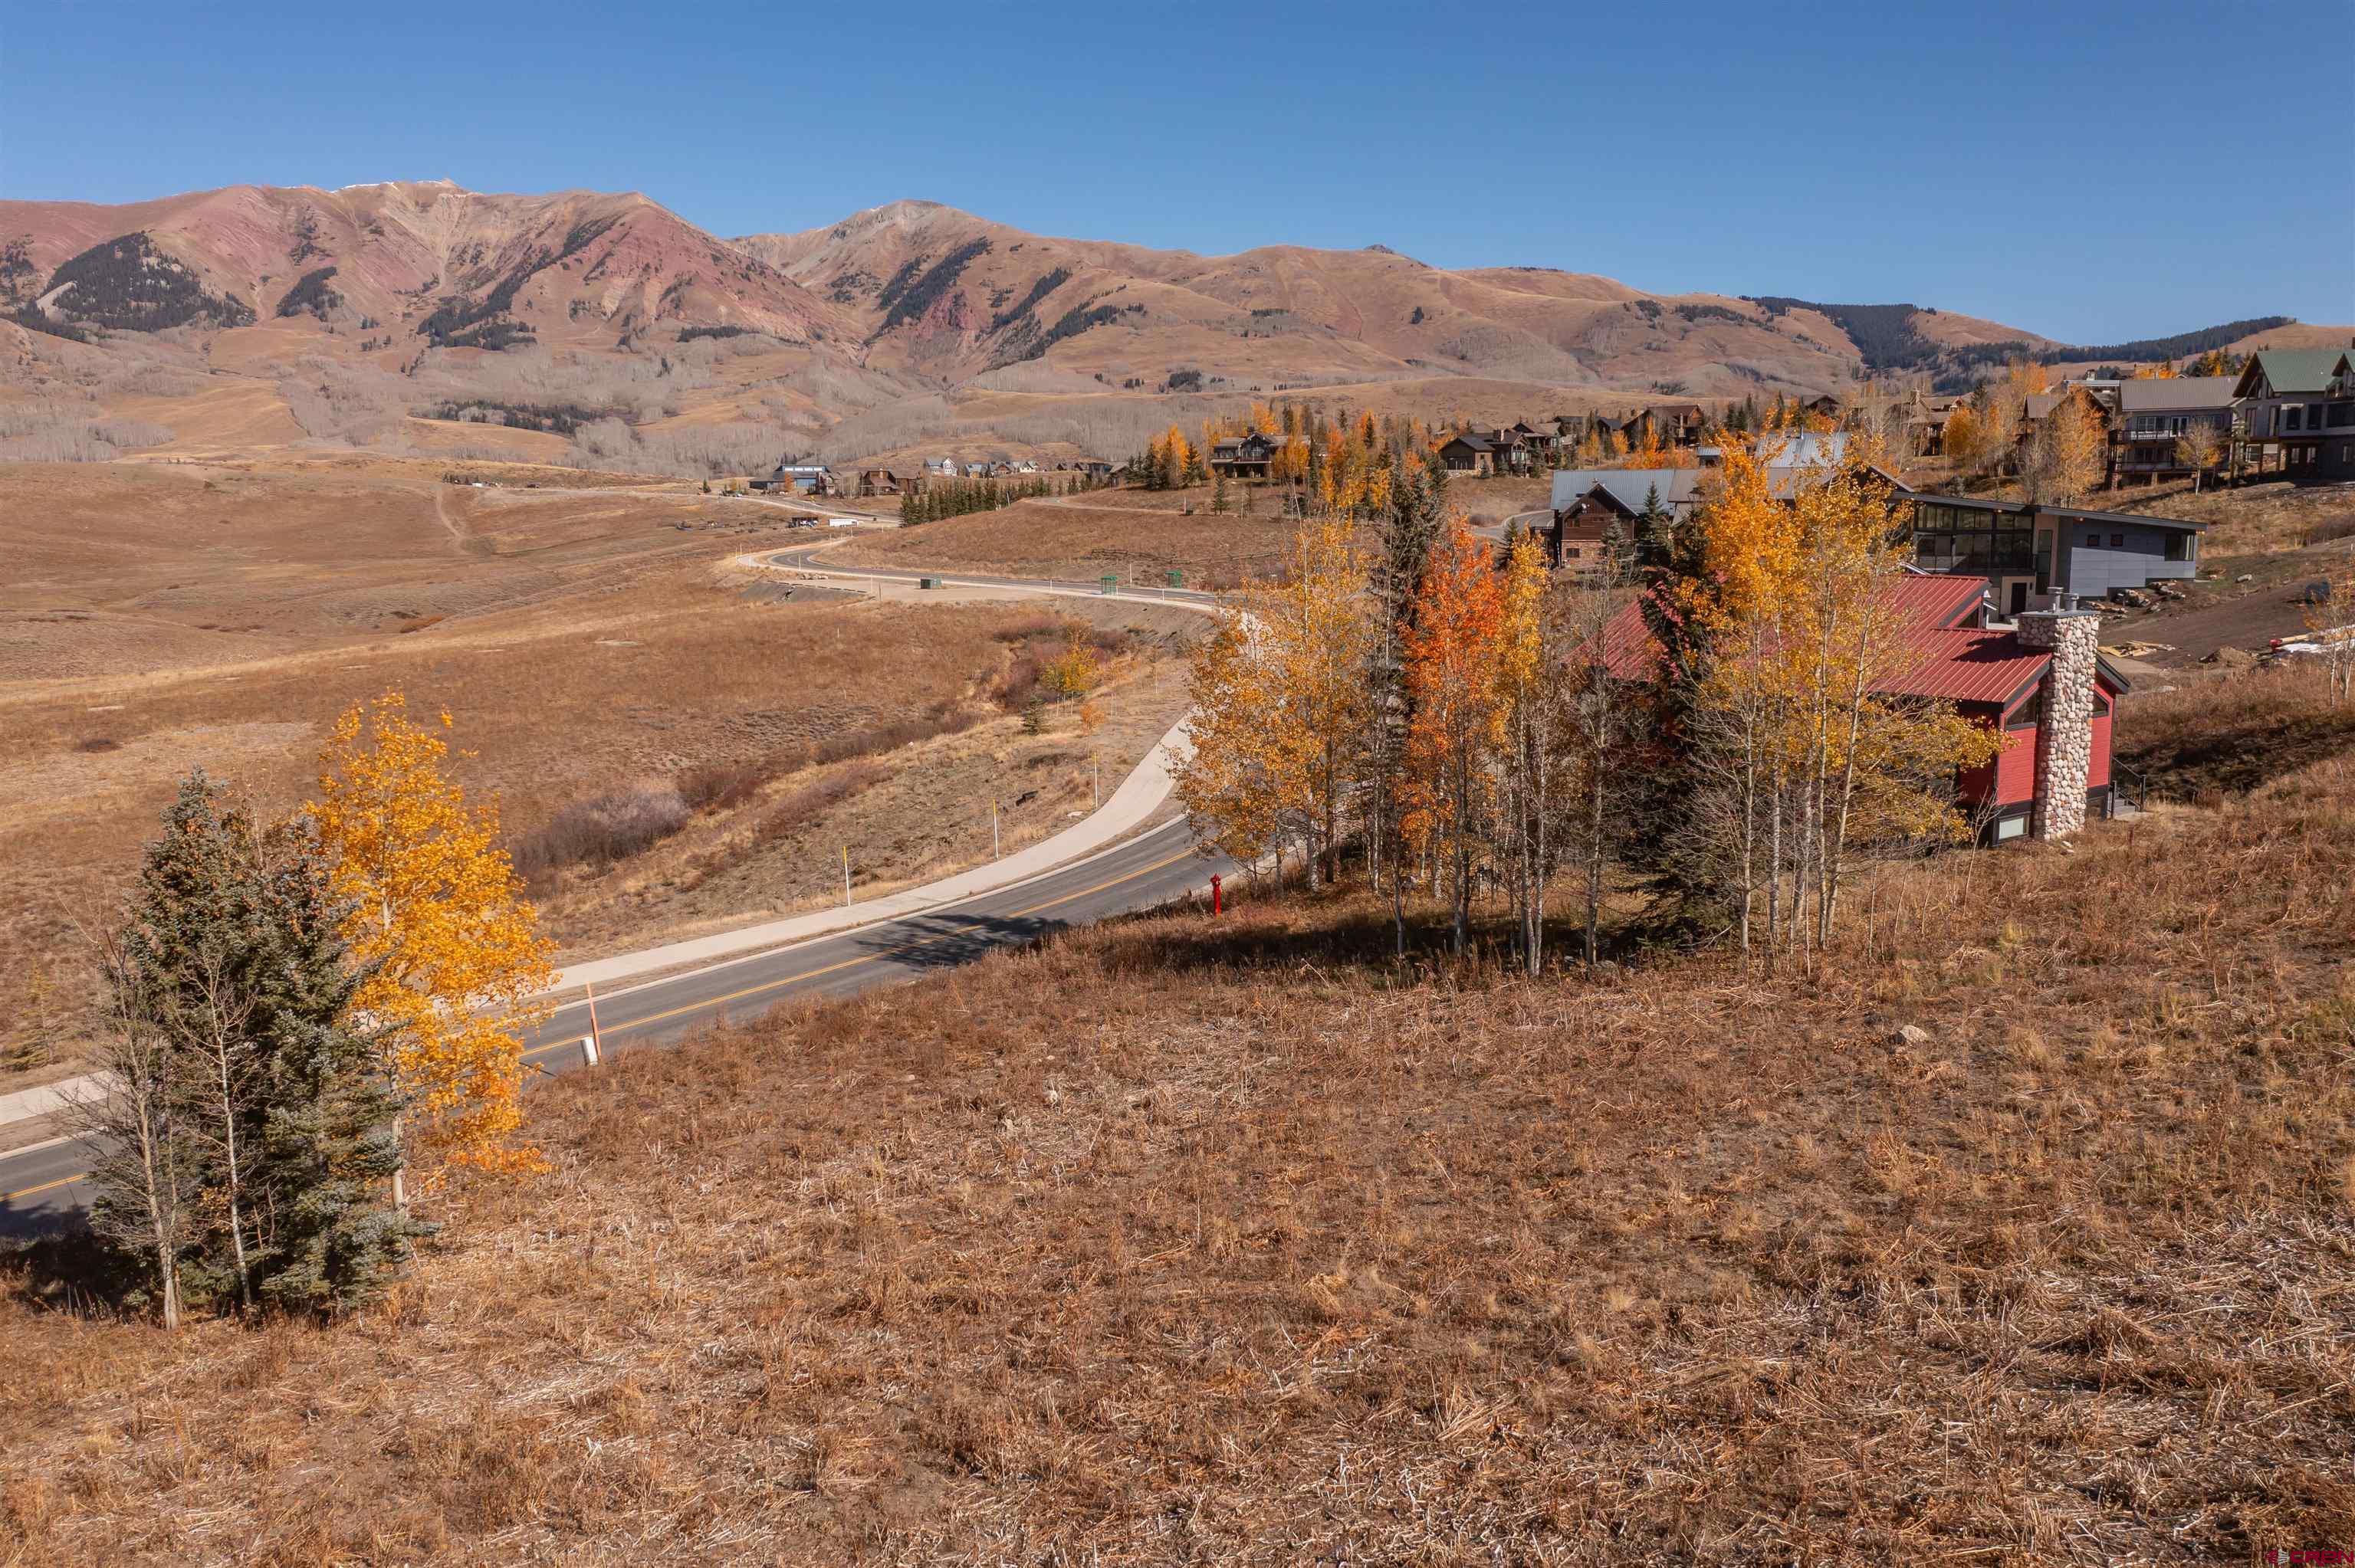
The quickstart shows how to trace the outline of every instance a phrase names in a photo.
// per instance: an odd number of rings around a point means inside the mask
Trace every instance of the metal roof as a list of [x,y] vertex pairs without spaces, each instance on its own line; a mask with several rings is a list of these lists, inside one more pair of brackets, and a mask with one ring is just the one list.
[[1878,689],[1894,694],[2006,706],[2039,680],[2052,659],[2051,650],[2028,647],[2010,632],[1913,626],[1903,632],[1903,647],[1910,661],[1901,673],[1881,683]]
[[1648,492],[1657,488],[1661,504],[1672,511],[1691,505],[1704,471],[1694,469],[1557,470],[1553,475],[1551,507],[1559,513],[1600,487],[1625,512],[1636,514],[1643,510]]
[[[2051,651],[2027,647],[2011,631],[1994,631],[1955,624],[1972,615],[1984,597],[1984,579],[1973,577],[1944,577],[1908,573],[1891,577],[1879,589],[1882,603],[1896,611],[1904,659],[1900,673],[1876,688],[1892,694],[2007,706],[2040,681],[2051,658]],[[1662,651],[1651,635],[1638,602],[1623,609],[1607,626],[1604,641],[1604,662],[1621,679],[1646,680],[1656,674]]]
[[[1759,451],[1771,457],[1770,466],[1835,466],[1845,460],[1850,439],[1849,432],[1780,431],[1761,433],[1755,440]],[[1705,461],[1721,457],[1723,450],[1716,445],[1699,448],[1699,455]]]
[[2179,411],[2223,408],[2232,402],[2237,376],[2222,376],[2195,377],[2140,378],[2125,380],[2118,387],[2121,411],[2127,414]]
[[2250,365],[2243,369],[2243,379],[2247,379],[2250,369],[2262,369],[2264,379],[2275,395],[2326,394],[2341,364],[2350,358],[2347,349],[2324,348],[2320,349],[2260,350],[2252,355]]

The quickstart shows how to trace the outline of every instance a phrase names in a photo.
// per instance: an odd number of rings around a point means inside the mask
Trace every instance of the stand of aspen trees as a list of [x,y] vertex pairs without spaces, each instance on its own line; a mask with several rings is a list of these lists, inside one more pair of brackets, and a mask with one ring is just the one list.
[[1356,866],[1389,901],[1401,952],[1410,896],[1444,908],[1454,951],[1472,945],[1476,895],[1495,895],[1509,910],[1513,950],[1531,974],[1543,965],[1550,897],[1567,880],[1577,891],[1582,959],[1599,959],[1606,906],[1616,890],[1638,894],[1692,935],[1725,938],[1767,963],[1823,946],[1859,858],[1966,837],[1971,827],[1953,799],[1955,773],[1991,758],[2001,739],[1945,706],[1889,697],[1879,689],[1907,657],[1876,588],[1899,567],[1903,517],[1860,441],[1847,461],[1778,495],[1768,473],[1775,439],[1723,435],[1724,458],[1704,504],[1677,524],[1614,541],[1599,572],[1555,574],[1542,540],[1522,533],[1497,544],[1473,532],[1447,502],[1445,471],[1423,453],[1382,452],[1347,435],[1306,457],[1309,498],[1282,580],[1243,593],[1194,658],[1195,749],[1178,787],[1203,840],[1245,861],[1293,858],[1313,888]]

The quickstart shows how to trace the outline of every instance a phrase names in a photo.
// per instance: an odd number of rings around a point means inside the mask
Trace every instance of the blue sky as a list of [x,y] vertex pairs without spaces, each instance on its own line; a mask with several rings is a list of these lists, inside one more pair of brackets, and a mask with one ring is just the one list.
[[2355,0],[1746,6],[1027,6],[886,5],[647,6],[79,4],[16,6],[0,42],[0,196],[119,202],[242,181],[323,185],[444,175],[478,190],[638,189],[720,234],[809,228],[898,196],[927,196],[1032,230],[1220,253],[1277,241],[1348,248],[1379,241],[1437,265],[1539,264],[1607,274],[1641,287],[1937,305],[2082,343],[2175,332],[2260,313],[2355,322],[2355,167],[2344,120],[2355,58]]

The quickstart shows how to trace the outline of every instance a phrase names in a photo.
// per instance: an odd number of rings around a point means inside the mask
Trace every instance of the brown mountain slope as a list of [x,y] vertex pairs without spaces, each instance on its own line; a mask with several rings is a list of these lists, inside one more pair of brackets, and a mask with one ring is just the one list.
[[930,202],[897,201],[805,232],[719,239],[636,193],[485,194],[433,180],[322,188],[239,185],[122,206],[0,201],[0,460],[363,448],[445,458],[515,456],[683,474],[740,474],[794,453],[844,464],[951,451],[967,457],[1124,457],[1155,429],[1283,394],[1437,419],[1499,420],[1633,405],[1661,395],[1714,398],[1837,391],[1876,366],[1947,375],[1998,362],[2012,343],[2050,350],[2047,339],[1998,323],[1903,305],[1820,305],[1792,298],[1654,294],[1593,274],[1520,267],[1439,270],[1378,246],[1347,251],[1275,245],[1227,256],[1039,236]]
[[1826,390],[1848,379],[1861,357],[1839,328],[1819,319],[1780,318],[1738,299],[1714,295],[1657,297],[1600,277],[1536,269],[1438,270],[1378,247],[1349,252],[1274,245],[1224,257],[1037,236],[930,202],[895,202],[815,231],[747,237],[737,243],[861,320],[871,365],[910,368],[951,385],[986,375],[1008,390],[1070,391],[1082,383],[1161,387],[1192,370],[1205,387],[1248,388],[1467,375],[1638,395],[1672,382],[1699,396],[1738,397],[1757,387]]
[[[324,329],[368,332],[378,323],[394,349],[523,333],[551,342],[604,343],[666,323],[737,325],[801,341],[840,325],[832,311],[772,268],[709,236],[638,194],[484,195],[438,181],[377,184],[330,190],[239,185],[117,207],[69,203],[0,202],[0,231],[27,272],[10,280],[16,304],[37,298],[45,316],[69,324],[166,329],[193,323],[309,318]],[[176,270],[186,277],[173,287],[130,275]]]

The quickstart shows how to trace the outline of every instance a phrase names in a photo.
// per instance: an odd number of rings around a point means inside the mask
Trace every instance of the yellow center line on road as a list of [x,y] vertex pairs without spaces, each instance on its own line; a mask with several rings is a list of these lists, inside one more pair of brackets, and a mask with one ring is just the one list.
[[[970,932],[943,932],[874,954],[866,955],[606,1028],[602,1033],[606,1035],[618,1034],[693,1012],[776,990],[867,963],[879,962]],[[989,918],[1013,919],[1024,917],[1144,877],[1194,855],[1190,848],[1123,875],[1000,916],[971,916],[976,924]],[[0,1195],[0,1202],[11,1202],[84,1181],[90,1173],[84,1172]],[[523,1060],[576,1044],[568,1039],[524,1052]]]
[[[885,950],[846,960],[608,1027],[602,1032],[612,1036],[685,1015],[794,985],[864,964],[883,961],[970,932],[966,931],[942,932]],[[1029,916],[1149,874],[1193,855],[1190,848],[1103,883],[998,916],[972,916],[976,924],[986,918],[1016,919]]]
[[10,1202],[19,1198],[29,1196],[80,1181],[88,1176],[88,1171],[54,1180],[50,1181],[5,1193],[0,1193],[0,1202]]

